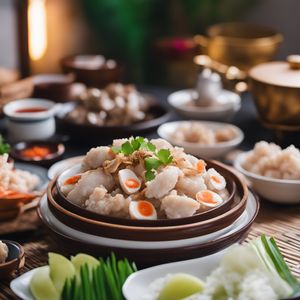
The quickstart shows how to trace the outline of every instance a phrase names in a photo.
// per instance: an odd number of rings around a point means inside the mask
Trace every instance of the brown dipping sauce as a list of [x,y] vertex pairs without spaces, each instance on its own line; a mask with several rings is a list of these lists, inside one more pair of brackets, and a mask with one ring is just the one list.
[[19,109],[14,112],[16,113],[33,113],[44,112],[48,110],[47,108],[37,107],[32,107],[30,108]]

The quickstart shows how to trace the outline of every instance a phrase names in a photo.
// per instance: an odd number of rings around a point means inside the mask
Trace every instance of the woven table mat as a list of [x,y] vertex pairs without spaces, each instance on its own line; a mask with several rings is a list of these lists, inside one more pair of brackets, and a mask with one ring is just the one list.
[[29,231],[33,231],[37,229],[41,224],[39,219],[34,209],[33,209],[20,214],[16,219],[12,220],[2,221],[0,223],[0,236],[16,233],[19,233]]
[[274,237],[293,273],[300,279],[300,206],[292,205],[288,206],[272,204],[261,200],[261,208],[259,214],[252,227],[247,239],[247,241],[264,234]]
[[[287,262],[296,276],[300,279],[300,206],[281,206],[263,202],[261,206],[260,212],[255,222],[252,227],[247,240],[255,238],[262,234],[266,234],[274,237],[283,253]],[[47,255],[49,251],[59,251],[58,245],[53,245],[44,230],[40,230],[33,236],[27,237],[28,241],[23,243],[26,254],[26,260],[25,267],[21,270],[20,274],[32,269],[47,264]],[[18,299],[12,292],[9,287],[9,283],[13,278],[19,276],[16,274],[4,281],[0,282],[0,300]]]

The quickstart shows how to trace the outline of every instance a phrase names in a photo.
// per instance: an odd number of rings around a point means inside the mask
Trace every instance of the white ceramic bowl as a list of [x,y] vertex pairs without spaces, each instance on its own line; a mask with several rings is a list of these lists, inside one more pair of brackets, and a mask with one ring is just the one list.
[[[172,263],[164,264],[141,270],[129,276],[123,286],[123,294],[127,300],[139,300],[150,293],[150,286],[152,282],[159,278],[163,278],[169,274],[184,273],[192,275],[204,280],[212,271],[218,267],[221,260],[226,250],[221,251],[211,255],[194,259],[177,262]],[[16,292],[14,287],[16,283],[20,284],[22,280],[15,280],[13,286],[13,291]]]
[[[52,136],[55,132],[55,121],[54,116],[56,112],[57,106],[54,102],[44,99],[27,98],[25,99],[13,101],[9,103],[4,106],[3,111],[7,119],[8,138],[11,142],[22,141],[39,140],[43,140],[48,138]],[[20,113],[16,110],[25,109],[29,109],[31,108],[38,108],[45,109],[45,111],[35,112],[24,112]]]
[[[202,121],[175,121],[173,122],[169,122],[162,125],[158,128],[158,135],[172,144],[176,146],[183,147],[186,152],[199,157],[212,158],[216,158],[224,156],[228,152],[236,147],[242,142],[244,138],[244,134],[239,128],[235,126],[230,124],[214,122]],[[225,127],[232,128],[236,134],[235,138],[229,141],[217,143],[213,145],[203,145],[195,143],[186,142],[178,143],[174,141],[171,137],[172,133],[174,133],[179,125],[191,122],[196,122],[200,124],[213,130],[224,129]]]
[[254,190],[261,196],[273,202],[285,204],[291,204],[300,203],[300,180],[294,180],[276,179],[260,175],[250,172],[246,170],[242,167],[243,163],[250,151],[241,154],[237,156],[234,163],[234,167],[240,172],[249,180],[252,185]]
[[190,89],[188,90],[181,90],[173,93],[169,95],[168,100],[169,105],[182,116],[186,118],[193,119],[203,120],[220,121],[229,121],[233,116],[241,107],[241,99],[239,95],[233,92],[225,90],[222,91],[219,96],[219,101],[225,103],[222,105],[207,107],[198,107],[186,105],[197,96],[197,91]]

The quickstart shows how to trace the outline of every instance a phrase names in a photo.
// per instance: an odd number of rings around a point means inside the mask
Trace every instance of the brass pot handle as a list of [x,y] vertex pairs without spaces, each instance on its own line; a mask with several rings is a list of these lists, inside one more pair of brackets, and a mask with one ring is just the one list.
[[209,38],[203,35],[198,35],[194,36],[194,41],[197,46],[198,46],[200,53],[205,54],[207,54],[207,50],[209,43]]

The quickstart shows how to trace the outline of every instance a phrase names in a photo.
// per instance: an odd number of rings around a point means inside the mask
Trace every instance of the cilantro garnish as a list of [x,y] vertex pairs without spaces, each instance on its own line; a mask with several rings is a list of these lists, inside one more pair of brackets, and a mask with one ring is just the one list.
[[150,181],[154,179],[155,177],[155,173],[154,171],[158,169],[161,165],[166,165],[170,164],[173,160],[173,158],[169,149],[161,149],[153,154],[157,157],[149,157],[145,158],[144,163],[146,171],[145,175],[146,181]]
[[132,138],[122,144],[121,147],[111,147],[112,151],[117,154],[120,153],[125,154],[123,155],[127,156],[131,154],[135,151],[142,149],[154,152],[156,149],[155,145],[150,142],[146,141],[143,137],[135,137],[137,138]]
[[10,149],[10,145],[7,143],[5,141],[2,135],[0,135],[0,155],[2,155],[6,153],[9,153]]
[[138,137],[134,138],[131,138],[127,141],[122,144],[121,147],[111,147],[112,151],[117,154],[121,153],[127,156],[138,150],[143,149],[154,153],[154,157],[149,157],[145,158],[144,163],[146,171],[145,176],[146,181],[152,181],[155,177],[155,171],[162,165],[166,165],[170,164],[173,160],[173,158],[169,149],[162,149],[158,151],[157,150],[154,144],[146,140],[142,137]]

